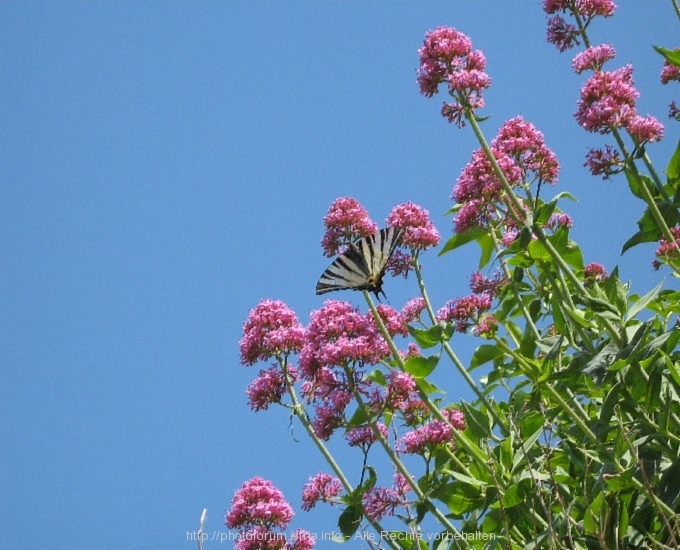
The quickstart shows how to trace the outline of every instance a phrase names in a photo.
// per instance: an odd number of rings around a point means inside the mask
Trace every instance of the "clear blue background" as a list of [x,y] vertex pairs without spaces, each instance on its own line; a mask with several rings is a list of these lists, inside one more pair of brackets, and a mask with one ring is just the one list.
[[[520,113],[540,128],[563,165],[558,189],[573,193],[580,202],[563,204],[576,221],[572,235],[583,245],[587,261],[601,261],[610,270],[617,262],[637,292],[645,292],[661,276],[650,269],[654,245],[640,247],[620,258],[621,244],[633,233],[643,205],[630,198],[623,178],[602,183],[581,166],[587,149],[604,141],[581,131],[572,117],[582,78],[570,71],[572,52],[561,55],[545,41],[545,17],[538,2],[100,2],[3,2],[0,8],[0,548],[103,549],[196,548],[186,534],[196,529],[202,508],[208,507],[207,531],[226,531],[222,518],[235,489],[255,474],[271,479],[297,508],[305,480],[325,467],[300,428],[282,409],[252,414],[243,391],[257,371],[239,366],[238,342],[247,312],[263,298],[282,298],[303,320],[324,301],[313,293],[316,280],[329,261],[321,255],[322,217],[335,197],[356,196],[380,224],[395,203],[411,200],[427,207],[444,237],[450,235],[449,198],[452,184],[475,146],[470,131],[458,131],[438,116],[442,96],[427,101],[416,86],[417,50],[427,29],[449,24],[469,34],[486,55],[493,86],[486,95],[489,139],[504,120]],[[591,31],[594,42],[613,42],[619,55],[610,68],[634,62],[641,114],[653,113],[667,125],[665,141],[648,149],[661,172],[679,136],[665,116],[675,88],[659,86],[660,59],[650,45],[676,46],[678,23],[668,2],[622,2],[614,19],[596,21]],[[437,305],[464,294],[476,257],[471,248],[438,259],[434,250],[422,259],[430,292]],[[298,513],[293,525],[319,533],[334,529],[336,510]],[[417,291],[412,281],[389,281],[385,284],[390,302],[398,308]],[[471,398],[456,375],[450,374],[449,399]],[[463,357],[478,341],[461,338],[453,342]],[[348,474],[356,480],[359,468],[347,456]],[[336,295],[361,304],[360,294]],[[232,547],[208,542],[204,548]]]

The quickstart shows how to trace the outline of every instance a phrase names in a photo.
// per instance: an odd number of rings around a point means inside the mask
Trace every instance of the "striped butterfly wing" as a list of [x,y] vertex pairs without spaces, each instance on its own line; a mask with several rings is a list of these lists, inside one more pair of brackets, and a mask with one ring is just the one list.
[[320,278],[316,286],[316,294],[322,294],[333,291],[347,289],[372,291],[377,297],[382,290],[382,280],[389,259],[403,238],[404,229],[389,227],[377,232],[354,243],[329,266]]

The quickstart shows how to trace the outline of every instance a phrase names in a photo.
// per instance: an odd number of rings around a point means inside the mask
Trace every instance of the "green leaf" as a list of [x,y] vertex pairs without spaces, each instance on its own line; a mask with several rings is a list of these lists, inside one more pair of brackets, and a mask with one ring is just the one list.
[[669,182],[673,185],[680,179],[680,141],[679,141],[666,169],[667,178]]
[[345,508],[341,514],[338,521],[338,526],[341,532],[346,539],[351,538],[360,526],[363,516],[360,505],[350,505]]
[[532,240],[527,247],[529,255],[533,260],[538,261],[546,262],[550,261],[551,257],[549,252],[541,242],[537,240]]
[[485,482],[479,479],[471,477],[456,471],[447,470],[442,473],[447,473],[456,479],[466,484],[476,487],[483,487],[487,485]]
[[521,483],[517,483],[511,485],[504,493],[501,498],[502,505],[506,508],[510,508],[518,505],[526,501],[526,491]]
[[485,438],[490,436],[492,427],[490,419],[487,414],[472,407],[467,402],[461,402],[461,407],[465,415],[467,426],[466,430],[473,438],[480,439]]
[[472,485],[461,483],[450,483],[445,486],[435,489],[432,493],[435,498],[446,504],[450,512],[455,516],[460,516],[476,508],[479,504],[481,500],[481,494],[479,488]]
[[409,332],[419,346],[424,349],[430,348],[440,344],[450,338],[453,333],[453,327],[443,321],[426,329],[419,329],[410,325],[407,327]]
[[448,240],[438,254],[440,256],[464,245],[472,241],[475,241],[484,236],[487,232],[481,229],[472,229],[462,233],[456,233]]
[[630,307],[626,320],[627,321],[634,318],[638,313],[647,307],[647,305],[658,297],[659,294],[663,285],[663,282],[660,282],[656,287],[640,298]]
[[652,47],[665,58],[668,62],[677,67],[680,67],[680,51],[675,51],[667,48],[656,46]]
[[504,355],[502,350],[496,345],[485,344],[479,346],[474,352],[470,362],[469,370],[472,370],[486,363]]
[[642,190],[643,185],[647,187],[647,191],[653,196],[655,195],[655,190],[653,181],[648,176],[640,174],[636,170],[626,167],[624,170],[631,192],[637,197],[643,200],[646,200],[646,195]]
[[427,357],[419,356],[410,356],[405,362],[405,369],[407,373],[411,374],[414,378],[419,379],[425,378],[433,372],[437,365],[440,357],[436,355]]
[[494,242],[489,233],[486,232],[478,238],[477,242],[480,247],[481,252],[478,267],[480,270],[488,264],[495,250]]

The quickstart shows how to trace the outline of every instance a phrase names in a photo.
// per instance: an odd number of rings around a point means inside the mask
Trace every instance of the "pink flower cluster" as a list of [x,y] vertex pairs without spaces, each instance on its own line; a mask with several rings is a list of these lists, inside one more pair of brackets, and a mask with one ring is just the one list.
[[324,502],[334,503],[334,499],[342,492],[342,486],[340,481],[328,474],[320,473],[309,479],[309,482],[303,487],[302,500],[302,508],[305,512],[311,510],[319,501]]
[[609,276],[605,268],[602,264],[595,262],[590,262],[584,269],[584,278],[587,285],[589,285],[595,282],[601,282],[606,280]]
[[[286,376],[279,366],[273,366],[268,369],[260,371],[257,378],[249,385],[246,391],[248,398],[248,403],[253,411],[263,410],[267,410],[270,404],[276,403],[280,403],[283,396],[286,391]],[[297,368],[289,365],[287,372],[293,382],[297,377]]]
[[407,481],[402,474],[396,473],[394,477],[394,483],[391,488],[379,487],[374,487],[365,492],[362,498],[362,502],[365,514],[370,519],[374,521],[379,521],[384,517],[394,515],[397,507],[406,505],[405,495],[410,491],[410,487]]
[[[556,155],[545,145],[543,134],[519,116],[505,122],[491,144],[491,150],[508,183],[512,186],[529,184],[534,181],[556,184],[557,180],[559,165]],[[501,183],[484,151],[480,148],[474,151],[471,160],[463,169],[453,189],[452,196],[459,206],[454,222],[456,232],[461,233],[474,228],[486,228],[494,220],[510,226],[516,226],[510,214],[510,206],[504,204],[504,193]],[[522,220],[526,214],[522,212],[513,213]],[[498,220],[499,212],[506,212],[502,218]]]
[[482,92],[491,85],[491,78],[485,73],[486,61],[483,53],[478,50],[473,51],[470,37],[452,27],[440,27],[426,34],[423,46],[419,49],[420,63],[417,80],[422,94],[430,98],[438,92],[439,84],[447,83],[449,93],[456,101],[452,103],[444,103],[442,110],[443,116],[460,127],[464,125],[464,117],[471,111],[484,107]]
[[607,145],[603,148],[593,148],[588,151],[586,155],[586,161],[584,164],[594,176],[601,175],[604,180],[608,179],[609,177],[618,173],[624,168],[624,162],[619,152],[610,145]]
[[326,256],[331,257],[343,251],[346,244],[359,238],[371,235],[377,231],[378,227],[370,218],[365,208],[356,199],[349,197],[342,197],[335,200],[332,204],[323,220],[326,230],[322,240],[322,247]]
[[320,367],[332,367],[340,365],[372,365],[389,356],[390,350],[372,319],[370,313],[362,313],[348,302],[329,300],[324,303],[322,308],[311,313],[305,341],[300,354],[300,366],[306,377],[313,378]]
[[[617,5],[611,0],[544,0],[543,5],[544,10],[547,14],[568,13],[580,22],[581,28],[585,28],[595,16],[609,17],[613,15]],[[547,41],[555,45],[561,53],[579,43],[579,27],[567,22],[561,15],[554,15],[548,19]]]
[[277,358],[300,351],[304,342],[305,330],[299,323],[296,314],[284,302],[273,300],[262,300],[250,313],[243,327],[243,336],[240,341],[241,363],[247,366],[259,361],[265,361],[271,358]]
[[680,226],[677,226],[669,229],[674,238],[674,241],[668,241],[666,238],[662,238],[656,251],[656,256],[666,261],[680,258]]
[[436,314],[438,320],[454,323],[456,332],[464,333],[472,326],[474,326],[474,334],[478,336],[487,337],[493,336],[497,330],[498,322],[494,316],[485,314],[490,308],[493,300],[508,282],[500,272],[490,278],[485,277],[479,273],[472,274],[470,286],[474,294],[457,299],[448,301]]
[[[637,113],[636,105],[639,94],[634,85],[632,73],[634,69],[629,65],[610,71],[601,71],[601,65],[606,60],[614,57],[614,49],[607,45],[589,48],[575,57],[574,66],[577,72],[588,69],[594,71],[581,89],[578,109],[575,115],[578,122],[586,131],[607,134],[616,129],[625,129],[637,145],[659,141],[663,138],[664,127],[653,115],[643,117]],[[594,148],[587,153],[585,164],[593,175],[601,175],[605,179],[621,170],[622,162],[619,153],[607,145],[604,149]]]
[[406,229],[403,239],[403,245],[415,249],[426,249],[439,244],[440,238],[439,233],[430,219],[428,210],[424,209],[412,202],[405,203],[396,205],[391,211],[387,218],[387,224],[394,227]]
[[[665,60],[663,64],[662,70],[660,75],[661,83],[665,85],[672,81],[680,82],[680,68],[673,64]],[[680,51],[676,49],[675,52]]]
[[[377,225],[370,218],[366,210],[356,199],[349,197],[341,197],[334,201],[324,219],[326,231],[322,240],[322,246],[326,255],[333,256],[343,249],[346,244],[359,238],[369,236],[377,231]],[[408,247],[422,249],[437,245],[439,241],[439,234],[429,218],[429,211],[411,202],[407,202],[393,206],[386,220],[388,226],[406,229],[403,244]]]
[[309,550],[314,547],[314,539],[310,533],[302,530],[296,530],[292,538],[292,542],[288,542],[284,533],[279,531],[287,528],[294,515],[293,510],[280,491],[269,481],[259,477],[254,477],[243,484],[236,492],[232,500],[230,510],[226,513],[225,522],[229,529],[239,529],[239,539],[235,545],[235,550]]
[[455,442],[454,439],[454,429],[460,430],[464,430],[466,426],[465,417],[461,411],[450,409],[446,409],[441,412],[447,421],[433,420],[416,429],[405,434],[397,443],[397,448],[402,452],[406,454],[416,454],[425,455],[433,450],[437,447],[444,445],[453,446]]

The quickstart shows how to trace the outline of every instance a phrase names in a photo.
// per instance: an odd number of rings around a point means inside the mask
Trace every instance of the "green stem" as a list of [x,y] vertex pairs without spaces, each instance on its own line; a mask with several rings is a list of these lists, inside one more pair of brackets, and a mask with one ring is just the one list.
[[[303,405],[300,401],[290,378],[288,374],[285,362],[281,365],[285,377],[288,393],[291,398],[293,411],[300,420],[307,433],[342,484],[345,491],[349,494],[353,491],[353,487],[345,475],[343,471],[328,449],[315,432]],[[366,518],[371,527],[378,533],[385,531],[379,522]],[[386,543],[395,550],[399,550],[400,546],[394,541],[386,540]]]
[[[379,429],[374,418],[369,423],[375,436],[392,463],[397,470],[404,478],[416,495],[419,501],[424,503],[427,501],[429,505],[428,509],[446,530],[458,535],[456,541],[459,537],[459,531],[451,524],[443,513],[428,499],[419,486],[406,467],[397,455]],[[352,393],[357,404],[367,417],[371,417],[365,404],[355,385],[352,385]],[[351,377],[351,372],[348,372],[346,376]]]
[[[467,370],[455,353],[448,341],[444,341],[442,344],[444,350],[458,371],[475,394],[479,400],[483,403],[496,422],[506,433],[508,428],[504,420],[499,416],[491,405],[486,397],[477,386],[474,380],[467,371]],[[436,317],[429,298],[418,262],[414,260],[414,268],[419,287],[420,292],[426,304],[426,308],[432,324],[437,323]]]

